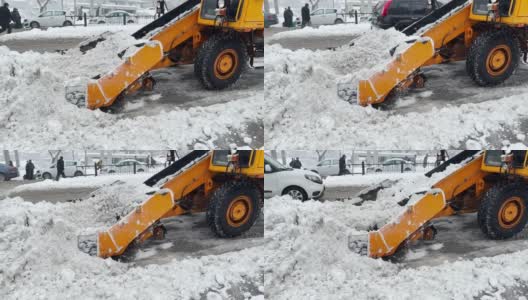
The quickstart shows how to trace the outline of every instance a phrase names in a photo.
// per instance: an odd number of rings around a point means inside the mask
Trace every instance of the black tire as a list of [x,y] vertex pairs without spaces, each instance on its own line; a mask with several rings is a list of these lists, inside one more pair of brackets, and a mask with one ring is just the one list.
[[334,23],[335,24],[340,24],[344,23],[342,19],[336,19]]
[[128,24],[132,24],[135,22],[132,20],[128,20],[127,22]]
[[[218,34],[212,36],[205,42],[201,46],[195,59],[194,72],[204,87],[211,90],[215,89],[220,90],[228,87],[235,83],[240,77],[243,72],[247,67],[248,57],[246,46],[238,36],[233,34],[229,35],[224,35]],[[224,71],[219,69],[220,63],[218,60],[220,56],[225,57],[227,62],[231,61],[233,66]]]
[[38,22],[34,21],[30,23],[30,28],[34,29],[36,28],[40,28],[40,24]]
[[308,200],[308,196],[306,192],[300,187],[296,186],[292,186],[287,188],[283,191],[282,195],[289,195],[295,200],[299,200],[304,202],[304,201]]
[[63,24],[63,27],[70,26],[74,25],[72,23],[72,22],[67,20],[67,22],[66,20]]
[[[491,187],[482,198],[478,213],[478,221],[482,232],[492,239],[505,239],[513,237],[524,229],[528,220],[527,206],[528,202],[528,190],[525,183],[511,183]],[[510,205],[514,205],[515,216],[503,216],[509,212],[504,209]],[[508,217],[513,217],[509,221]]]
[[[471,44],[466,62],[466,70],[469,76],[480,86],[492,86],[502,83],[508,79],[518,67],[520,58],[520,47],[519,42],[515,35],[510,30],[501,30],[499,31],[487,31],[478,36]],[[505,62],[496,67],[492,66],[490,61],[495,56],[500,62],[502,57]]]
[[103,21],[98,21],[98,24],[104,24],[107,22]]
[[[206,215],[206,219],[209,226],[213,233],[220,237],[235,237],[240,235],[249,230],[254,224],[260,213],[260,207],[262,194],[257,186],[250,181],[243,180],[239,181],[228,182],[216,189],[210,199]],[[230,206],[237,203],[245,207],[247,211],[242,215],[240,220],[230,220],[228,216],[230,208],[235,209]]]
[[83,172],[81,171],[75,171],[74,176],[75,177],[83,176]]
[[108,173],[116,173],[116,171],[114,170],[109,170]]
[[375,173],[380,173],[383,171],[381,169],[377,169],[376,168]]
[[144,172],[144,169],[138,169],[137,172]]
[[46,180],[47,179],[52,179],[52,177],[50,173],[48,172],[46,172],[42,174],[42,178]]

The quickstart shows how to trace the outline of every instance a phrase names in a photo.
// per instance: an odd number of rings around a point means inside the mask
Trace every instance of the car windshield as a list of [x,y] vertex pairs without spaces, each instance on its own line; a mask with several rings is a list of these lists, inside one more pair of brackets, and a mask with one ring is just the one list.
[[277,161],[270,157],[266,156],[265,159],[265,163],[270,165],[275,171],[279,171],[290,170],[291,168],[286,167],[281,164]]

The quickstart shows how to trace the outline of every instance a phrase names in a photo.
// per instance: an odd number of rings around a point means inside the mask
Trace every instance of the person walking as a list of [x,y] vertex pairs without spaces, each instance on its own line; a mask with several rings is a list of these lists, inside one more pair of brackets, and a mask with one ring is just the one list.
[[17,8],[13,8],[12,14],[11,12],[13,22],[15,23],[14,28],[19,29],[21,29],[22,28],[21,17],[19,12]]
[[301,27],[303,28],[308,25],[309,27],[310,25],[310,12],[309,5],[307,2],[304,7],[301,10],[302,23]]
[[35,167],[31,160],[28,160],[25,167],[26,172],[25,179],[29,180],[33,180],[34,178],[34,169]]
[[165,0],[158,0],[158,5],[157,9],[158,17],[160,17],[165,14],[165,11],[168,10],[168,7]]
[[12,17],[11,13],[9,9],[9,4],[7,3],[3,3],[5,4],[1,7],[0,8],[0,33],[1,33],[7,30],[7,33],[10,34],[12,30],[10,26],[10,23],[12,19]]
[[346,167],[346,156],[344,153],[339,160],[339,174],[337,175],[341,176],[344,175],[348,173]]
[[56,181],[58,181],[61,175],[65,178],[66,177],[64,173],[64,161],[62,155],[57,162],[57,172]]

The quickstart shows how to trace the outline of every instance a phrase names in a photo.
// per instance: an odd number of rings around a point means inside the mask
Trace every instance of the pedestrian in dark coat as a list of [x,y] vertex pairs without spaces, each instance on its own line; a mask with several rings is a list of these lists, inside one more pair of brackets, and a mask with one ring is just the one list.
[[9,9],[9,5],[8,3],[4,3],[4,4],[0,9],[0,33],[1,33],[7,30],[8,35],[11,31],[10,22],[12,21],[12,17],[11,13]]
[[15,24],[15,26],[14,27],[18,29],[22,28],[21,17],[19,12],[17,8],[13,8],[13,10],[11,14],[12,15],[12,19]]
[[26,176],[25,176],[27,180],[33,180],[34,178],[34,169],[35,167],[31,160],[28,160],[25,167],[26,172]]
[[64,171],[64,161],[62,155],[57,162],[57,172],[56,181],[58,181],[60,177],[61,176],[66,177]]
[[302,28],[303,28],[308,25],[309,27],[310,23],[310,11],[308,3],[306,3],[304,7],[301,10],[302,24]]
[[346,155],[343,154],[339,160],[339,174],[337,175],[344,175],[348,173],[346,167]]

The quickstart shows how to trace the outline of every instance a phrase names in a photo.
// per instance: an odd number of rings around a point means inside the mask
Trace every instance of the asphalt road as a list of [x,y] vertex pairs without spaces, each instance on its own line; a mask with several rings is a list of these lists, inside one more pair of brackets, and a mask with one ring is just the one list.
[[[132,118],[143,115],[153,115],[176,109],[188,109],[194,107],[204,107],[252,97],[257,93],[261,93],[264,87],[264,79],[263,58],[259,58],[254,60],[256,68],[250,68],[244,73],[236,84],[222,91],[206,91],[195,77],[192,65],[174,67],[153,71],[152,75],[156,81],[156,88],[151,92],[141,92],[133,96],[127,97],[127,103],[124,109],[120,114],[123,118]],[[219,137],[214,141],[216,148],[229,148],[231,144],[242,145],[248,145],[253,148],[260,148],[264,146],[264,125],[262,120],[244,123],[242,130],[234,131]],[[47,39],[29,40],[19,39],[0,42],[0,46],[6,46],[12,50],[23,52],[29,51],[46,52],[55,52],[59,50],[67,50],[77,47],[83,39],[60,39]],[[189,147],[193,147],[202,141],[189,141]],[[251,138],[251,142],[246,144],[247,137]]]
[[[528,65],[521,64],[515,73],[505,83],[495,87],[481,87],[476,85],[465,72],[465,62],[455,62],[421,68],[426,78],[425,88],[410,90],[405,94],[400,96],[388,110],[397,115],[412,112],[424,112],[442,108],[448,105],[457,105],[490,101],[510,96],[514,96],[528,92],[526,81],[528,77]],[[356,36],[347,34],[341,36],[321,37],[314,36],[306,39],[288,37],[277,39],[267,42],[267,44],[279,44],[283,47],[293,50],[304,48],[314,50],[324,50],[330,47],[337,47],[348,44]],[[496,148],[503,147],[502,141],[519,142],[516,135],[506,128],[492,133],[486,142]],[[280,28],[270,28],[265,30],[265,36],[269,38],[275,34],[288,29]],[[528,131],[528,116],[520,120],[520,127],[523,132]],[[466,141],[462,141],[459,145],[450,146],[457,149],[466,147]],[[528,136],[524,141],[519,141],[528,144]]]

